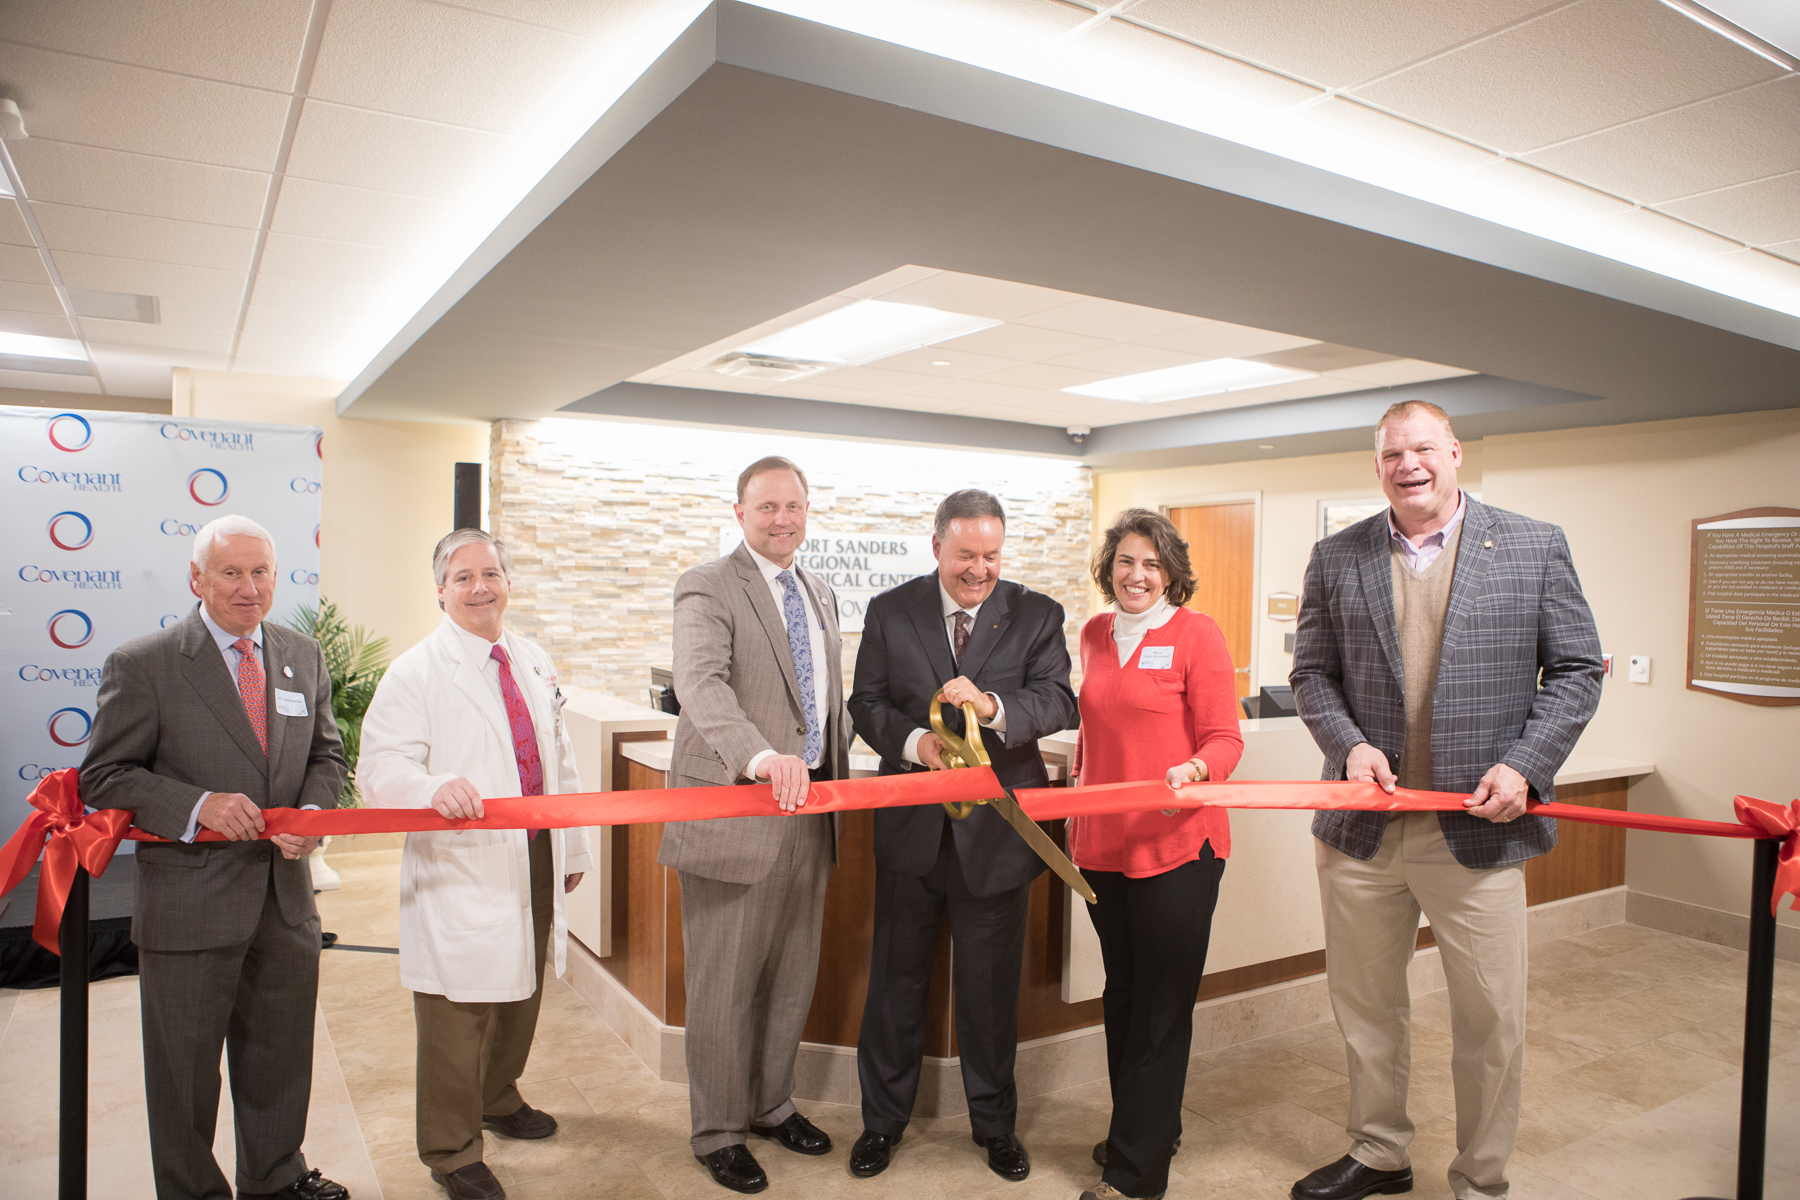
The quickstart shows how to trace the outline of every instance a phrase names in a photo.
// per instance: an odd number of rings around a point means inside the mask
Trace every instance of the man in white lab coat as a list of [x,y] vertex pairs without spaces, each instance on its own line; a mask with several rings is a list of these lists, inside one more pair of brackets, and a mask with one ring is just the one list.
[[[564,973],[567,931],[564,898],[591,866],[585,830],[470,830],[408,833],[402,864],[399,923],[401,981],[414,992],[417,1037],[416,1144],[433,1177],[455,1200],[499,1200],[505,1192],[483,1160],[483,1127],[512,1138],[544,1138],[556,1132],[555,1118],[525,1103],[515,1084],[528,1059],[540,1005],[546,958],[553,956],[556,976]],[[364,720],[357,781],[369,805],[384,807],[431,807],[446,818],[480,818],[484,798],[580,791],[552,660],[544,650],[502,626],[511,586],[511,556],[503,543],[479,529],[460,529],[439,541],[432,564],[445,619],[433,634],[397,658],[386,672]]]

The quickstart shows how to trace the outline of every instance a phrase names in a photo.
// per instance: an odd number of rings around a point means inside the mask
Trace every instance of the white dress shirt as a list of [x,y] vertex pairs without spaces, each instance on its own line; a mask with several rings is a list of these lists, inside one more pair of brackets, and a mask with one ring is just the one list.
[[[745,547],[765,579],[775,603],[777,613],[786,621],[786,592],[778,577],[784,570],[791,572],[795,588],[798,592],[807,628],[813,668],[813,688],[814,710],[821,730],[821,748],[819,757],[806,763],[808,769],[815,769],[822,763],[829,715],[827,704],[829,682],[825,676],[827,665],[823,629],[808,589],[800,579],[797,565],[784,568],[760,555],[746,543]],[[744,777],[753,780],[757,778],[756,772],[763,761],[777,753],[770,748],[759,752],[750,759],[744,770]]]
[[[955,659],[955,617],[958,612],[967,613],[970,625],[969,640],[973,641],[978,628],[979,612],[983,604],[967,607],[960,606],[944,587],[940,577],[938,585],[945,636]],[[1007,729],[1003,703],[995,693],[987,692],[988,697],[995,702],[996,712],[992,718],[980,720],[980,725],[1003,733]],[[929,729],[920,728],[912,730],[903,749],[903,756],[908,762],[924,765],[917,752],[918,742]]]
[[1400,553],[1413,570],[1421,573],[1427,570],[1441,554],[1449,536],[1458,528],[1464,517],[1466,506],[1465,496],[1459,490],[1459,501],[1456,511],[1443,528],[1422,538],[1416,545],[1399,531],[1391,507],[1387,513],[1391,539],[1398,544]]
[[1176,610],[1165,595],[1160,596],[1150,608],[1139,614],[1130,614],[1121,609],[1115,611],[1113,634],[1121,667],[1125,666],[1148,632],[1164,625],[1172,618]]

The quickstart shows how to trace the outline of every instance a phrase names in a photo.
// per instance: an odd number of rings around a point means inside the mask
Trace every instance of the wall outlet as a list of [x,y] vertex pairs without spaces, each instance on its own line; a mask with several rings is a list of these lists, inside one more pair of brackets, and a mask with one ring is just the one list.
[[1292,655],[1295,651],[1295,639],[1296,635],[1292,632],[1284,633],[1284,643],[1283,647],[1284,653]]
[[1629,682],[1644,684],[1650,683],[1651,659],[1646,655],[1632,655],[1629,660]]

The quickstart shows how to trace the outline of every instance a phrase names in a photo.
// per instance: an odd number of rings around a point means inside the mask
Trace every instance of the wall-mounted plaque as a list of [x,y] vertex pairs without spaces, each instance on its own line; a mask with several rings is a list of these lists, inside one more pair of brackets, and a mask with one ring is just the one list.
[[1292,621],[1297,619],[1300,599],[1299,595],[1291,592],[1274,592],[1267,596],[1267,615],[1272,619],[1284,621]]
[[1693,521],[1692,542],[1687,687],[1747,703],[1771,706],[1800,705],[1800,509],[1756,508]]

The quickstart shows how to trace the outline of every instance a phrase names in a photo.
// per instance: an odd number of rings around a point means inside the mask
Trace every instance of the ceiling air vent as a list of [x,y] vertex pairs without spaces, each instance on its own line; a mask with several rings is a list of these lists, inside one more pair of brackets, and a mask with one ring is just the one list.
[[726,355],[712,363],[708,369],[730,377],[768,382],[786,382],[809,376],[841,364],[791,359],[773,356],[737,352]]

